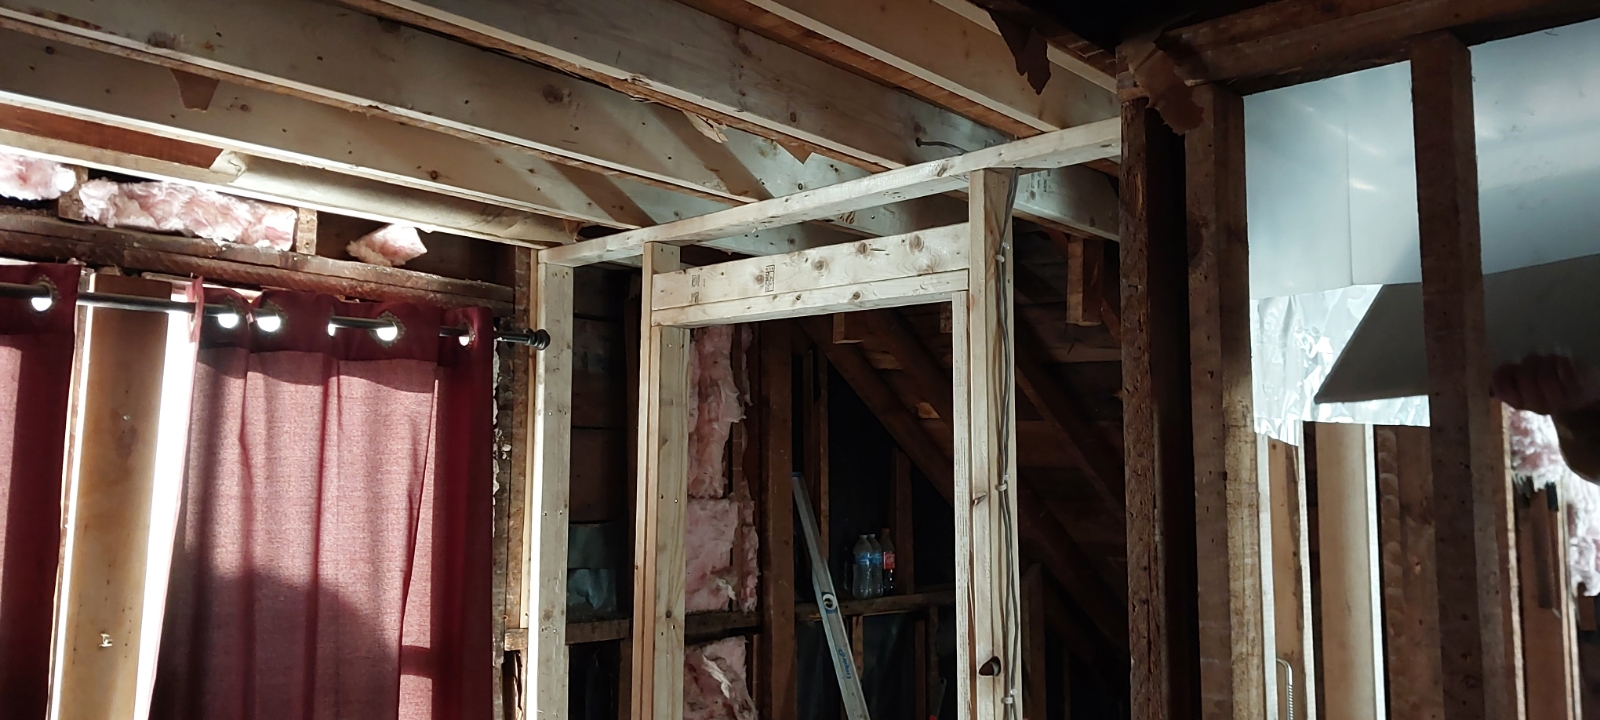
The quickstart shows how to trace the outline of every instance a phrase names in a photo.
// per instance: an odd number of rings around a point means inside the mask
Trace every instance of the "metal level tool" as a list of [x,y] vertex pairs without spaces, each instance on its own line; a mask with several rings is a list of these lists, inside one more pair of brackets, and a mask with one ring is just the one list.
[[833,582],[819,544],[817,523],[801,473],[793,473],[792,480],[795,505],[809,554],[813,587],[818,600],[819,611],[848,720],[870,720],[869,714],[858,671],[853,662],[850,645]]

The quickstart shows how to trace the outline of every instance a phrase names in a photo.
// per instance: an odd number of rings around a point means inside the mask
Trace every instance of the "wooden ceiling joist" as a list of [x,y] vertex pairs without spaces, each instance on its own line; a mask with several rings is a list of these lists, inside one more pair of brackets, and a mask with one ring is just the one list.
[[1115,117],[1119,109],[1115,93],[1047,60],[1048,81],[1037,91],[1018,70],[1019,64],[1003,38],[933,0],[904,0],[865,4],[848,0],[686,0],[688,4],[739,25],[802,48],[813,54],[908,90],[984,124],[1021,137]]
[[[533,155],[545,161],[614,177],[624,189],[599,202],[610,213],[609,206],[638,204],[643,214],[666,218],[691,217],[725,207],[865,177],[868,171],[817,155],[801,163],[775,141],[727,128],[720,143],[699,132],[682,112],[470,45],[313,0],[279,0],[218,4],[205,0],[151,0],[135,6],[70,0],[48,0],[42,3],[0,0],[0,26],[219,79],[231,84],[286,95]],[[965,207],[953,199],[927,199],[824,220],[858,235],[891,235],[964,221]],[[1079,220],[1114,227],[1113,199]],[[651,194],[624,182],[671,191]]]
[[[186,108],[171,71],[159,66],[85,48],[59,45],[38,37],[0,30],[0,103],[35,108],[103,124],[178,138],[186,141],[558,218],[622,229],[636,228],[724,209],[727,204],[673,192],[649,184],[552,163],[536,155],[493,144],[478,143],[456,136],[230,82],[219,83],[206,109]],[[720,238],[708,246],[745,254],[770,254],[840,243],[854,236],[815,223],[771,232]]]
[[[346,4],[525,58],[740,129],[844,161],[870,171],[893,169],[1003,144],[1012,138],[998,131],[712,17],[673,0],[541,0],[535,3],[508,3],[497,0],[346,0]],[[1116,200],[1103,175],[1084,168],[1060,168],[1030,179],[1036,189],[1017,195],[1016,211],[1022,217],[1114,239]]]
[[1067,166],[1112,156],[1120,146],[1120,120],[1113,119],[1045,134],[943,160],[919,164],[836,185],[730,209],[718,213],[581,242],[547,251],[542,260],[565,265],[579,265],[623,259],[639,255],[647,243],[694,244],[718,237],[776,227],[854,211],[894,201],[937,194],[965,186],[967,173],[993,168],[1027,170]]
[[212,166],[203,167],[161,158],[158,147],[174,145],[196,148],[207,147],[138,131],[106,133],[92,123],[78,122],[69,117],[44,115],[45,122],[30,122],[24,130],[7,127],[22,109],[11,107],[0,113],[0,146],[73,165],[123,173],[154,180],[181,182],[254,199],[384,222],[406,224],[429,230],[441,230],[465,236],[533,247],[554,245],[569,241],[572,237],[559,220],[518,210],[406,188],[304,166],[232,152],[219,152]]

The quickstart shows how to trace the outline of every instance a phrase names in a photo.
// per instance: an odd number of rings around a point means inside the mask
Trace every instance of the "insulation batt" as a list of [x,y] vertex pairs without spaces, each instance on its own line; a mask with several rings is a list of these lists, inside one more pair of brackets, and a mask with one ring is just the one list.
[[734,637],[708,644],[692,646],[685,651],[684,720],[756,720],[757,712],[748,689],[747,666],[747,640],[742,637]]
[[385,226],[363,236],[347,245],[346,250],[353,257],[363,262],[389,267],[399,266],[426,253],[427,249],[422,242],[416,228],[410,226],[397,224]]
[[173,232],[209,239],[284,250],[293,248],[297,214],[292,208],[233,197],[212,191],[181,184],[164,182],[120,183],[103,180],[93,180],[84,184],[79,193],[87,219],[109,227],[129,227],[158,232]]
[[688,495],[695,498],[719,498],[727,495],[724,455],[732,425],[744,417],[743,409],[733,375],[730,354],[734,332],[733,326],[714,326],[692,330],[692,349],[689,360],[689,373],[695,400],[689,408],[689,419],[691,424]]
[[73,170],[56,162],[0,151],[0,195],[24,201],[53,200],[72,190],[76,184],[76,178]]
[[689,613],[726,610],[735,593],[731,556],[738,522],[738,507],[732,499],[713,499],[691,498],[686,506],[685,525],[686,570],[685,611]]
[[1535,488],[1554,486],[1564,507],[1567,520],[1569,576],[1574,594],[1593,596],[1600,593],[1600,488],[1571,471],[1562,456],[1554,423],[1549,417],[1525,411],[1512,411],[1509,415],[1509,427],[1514,473],[1530,478]]

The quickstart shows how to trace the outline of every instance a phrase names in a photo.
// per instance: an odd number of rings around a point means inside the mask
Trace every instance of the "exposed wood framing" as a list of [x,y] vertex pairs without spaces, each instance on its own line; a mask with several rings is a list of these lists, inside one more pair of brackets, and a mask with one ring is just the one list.
[[1577,627],[1574,598],[1569,589],[1566,555],[1568,546],[1564,508],[1556,497],[1557,486],[1548,486],[1516,500],[1517,533],[1528,705],[1527,720],[1578,720],[1581,714],[1578,700]]
[[1040,566],[1034,565],[1023,575],[1021,606],[1022,612],[1021,629],[1023,650],[1024,698],[1024,708],[1032,708],[1033,717],[1046,717],[1047,702],[1046,621],[1044,580]]
[[[159,618],[164,605],[165,589],[152,596],[145,585],[166,575],[164,569],[147,567],[157,525],[175,523],[176,515],[161,520],[151,517],[159,494],[170,493],[164,504],[175,502],[179,487],[162,487],[157,476],[164,360],[167,348],[168,317],[164,314],[112,309],[88,310],[87,350],[74,423],[79,429],[81,446],[69,466],[63,576],[58,606],[52,718],[134,717],[142,705],[146,710],[155,668],[141,659],[152,654],[146,645],[159,642]],[[93,278],[94,291],[170,299],[173,286],[165,282],[98,274]],[[153,611],[158,622],[150,626],[145,616]],[[146,598],[155,598],[156,608],[145,607]]]
[[1016,175],[1007,171],[979,170],[970,174],[970,283],[967,291],[957,293],[952,301],[954,324],[954,498],[957,594],[957,692],[959,713],[978,720],[1024,717],[1027,709],[1016,707],[1022,697],[1021,596],[1018,528],[1019,478],[1017,469],[1014,368],[1015,315],[1013,310],[1011,205]]
[[849,244],[723,263],[666,274],[656,280],[652,298],[654,323],[687,327],[831,313],[929,302],[967,288],[966,224],[895,237],[861,240]]
[[63,261],[74,259],[93,265],[110,265],[125,269],[200,276],[225,282],[317,292],[371,300],[408,300],[447,307],[486,306],[501,316],[511,314],[513,289],[490,283],[444,278],[406,270],[234,244],[221,244],[202,239],[156,235],[128,230],[85,226],[38,216],[0,213],[0,252],[12,258]]
[[1439,30],[1460,29],[1477,41],[1556,26],[1594,17],[1600,10],[1593,2],[1565,0],[1490,0],[1482,2],[1461,2],[1450,0],[1335,0],[1283,0],[1164,33],[1159,43],[1177,63],[1180,76],[1190,83],[1242,81],[1253,90],[1304,82],[1404,59],[1406,41]]
[[763,455],[761,493],[760,538],[762,634],[755,662],[760,716],[772,720],[795,720],[798,695],[795,636],[795,590],[793,493],[791,475],[793,471],[793,409],[790,328],[785,324],[767,324],[758,328],[760,398],[757,411]]
[[535,296],[528,327],[544,329],[550,336],[550,345],[534,356],[529,440],[530,444],[526,512],[523,523],[527,545],[523,555],[533,564],[524,574],[521,626],[529,631],[528,673],[524,706],[531,716],[562,717],[567,713],[568,685],[566,640],[567,574],[571,459],[570,451],[573,356],[573,269],[538,262],[535,269]]
[[1123,105],[1121,289],[1124,445],[1127,473],[1130,679],[1132,716],[1152,720],[1189,720],[1197,717],[1200,700],[1196,602],[1193,449],[1188,366],[1187,247],[1184,234],[1184,153],[1182,140],[1169,130],[1144,99]]
[[688,329],[654,324],[650,304],[656,275],[679,270],[679,248],[653,244],[646,248],[643,265],[638,467],[635,543],[633,656],[631,704],[635,720],[674,720],[682,717],[685,586],[685,552],[684,522],[687,499],[688,428]]
[[551,249],[545,260],[559,264],[578,265],[623,259],[637,255],[646,243],[689,244],[856,211],[893,201],[938,194],[963,187],[965,174],[984,169],[1037,168],[1063,167],[1110,156],[1118,150],[1119,130],[1116,121],[1110,120],[1045,134],[943,160],[909,166],[856,180],[735,208],[708,215],[622,233]]
[[1412,92],[1416,148],[1424,330],[1428,368],[1440,631],[1446,718],[1513,718],[1523,704],[1516,585],[1516,561],[1511,542],[1511,493],[1505,465],[1501,411],[1488,395],[1489,373],[1486,346],[1470,53],[1460,39],[1442,32],[1419,40],[1411,51]]
[[1445,718],[1438,612],[1439,604],[1435,556],[1434,492],[1430,462],[1429,432],[1426,428],[1382,426],[1373,429],[1380,497],[1379,516],[1382,556],[1387,663],[1388,704],[1392,717],[1419,718]]
[[1052,18],[1016,0],[937,0],[939,4],[965,17],[970,21],[996,34],[1002,34],[995,18],[1036,27],[1047,42],[1047,55],[1050,61],[1107,89],[1116,89],[1116,58],[1113,54],[1082,38]]
[[1389,717],[1385,708],[1383,645],[1377,537],[1379,487],[1371,426],[1351,424],[1316,423],[1307,425],[1315,434],[1319,556],[1321,587],[1321,672],[1325,687],[1335,691],[1325,693],[1327,716],[1360,720],[1378,720]]
[[1068,324],[1092,326],[1101,324],[1104,293],[1102,286],[1102,279],[1104,264],[1103,247],[1101,239],[1072,237],[1054,230],[1046,232],[1061,248],[1065,256],[1067,268],[1066,288],[1067,294],[1067,320]]
[[[1252,407],[1248,246],[1245,232],[1244,161],[1244,115],[1242,98],[1219,86],[1205,86],[1196,91],[1206,115],[1203,123],[1186,137],[1188,215],[1190,344],[1199,602],[1202,718],[1264,718],[1275,703],[1273,639],[1265,614],[1271,603],[1271,585],[1262,556],[1266,541],[1262,478],[1257,468],[1258,449]],[[1142,452],[1143,446],[1129,442],[1131,452]]]
[[1291,705],[1296,717],[1318,717],[1316,705],[1316,678],[1313,625],[1306,473],[1299,448],[1277,440],[1264,442],[1262,470],[1268,474],[1271,505],[1273,594],[1275,617],[1275,641],[1277,657],[1287,663],[1288,669],[1277,666],[1278,717],[1288,718]]
[[152,179],[181,182],[254,199],[392,223],[410,224],[425,229],[437,228],[461,235],[517,244],[539,246],[569,242],[572,234],[555,218],[407,188],[305,166],[231,152],[211,156],[216,161],[209,166],[198,166],[145,155],[142,147],[127,148],[119,143],[131,139],[159,147],[177,144],[187,149],[215,150],[142,132],[127,132],[116,138],[119,144],[106,148],[104,131],[85,138],[83,131],[95,124],[72,121],[60,115],[26,133],[0,126],[0,146],[74,165],[80,165]]
[[969,19],[933,0],[911,0],[863,5],[845,0],[691,0],[688,4],[762,34],[905,89],[981,123],[1021,137],[1109,118],[1117,114],[1116,94],[1056,64],[1047,62],[1048,81],[1036,89],[1018,70],[1018,61],[998,32],[983,32]]
[[1108,507],[1120,510],[1125,507],[1124,462],[1115,446],[1100,427],[1090,420],[1082,404],[1066,393],[1048,368],[1045,352],[1027,332],[1018,332],[1016,340],[1015,364],[1017,389],[1025,396],[1045,422],[1050,425],[1062,442],[1062,448],[1075,456],[1075,460],[1085,472],[1094,488]]

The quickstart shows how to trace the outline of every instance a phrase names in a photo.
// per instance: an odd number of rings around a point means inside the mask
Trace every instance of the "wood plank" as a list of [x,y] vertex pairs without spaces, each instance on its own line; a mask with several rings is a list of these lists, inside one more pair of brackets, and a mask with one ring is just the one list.
[[654,311],[654,321],[661,324],[688,327],[795,318],[871,309],[899,307],[941,300],[966,289],[968,282],[967,270],[943,272],[806,290],[793,293],[765,295],[664,309]]
[[1022,608],[1021,636],[1023,648],[1024,701],[1023,706],[1031,709],[1032,717],[1045,717],[1047,704],[1046,620],[1044,579],[1040,567],[1036,565],[1031,567],[1024,573],[1022,581]]
[[1562,507],[1555,499],[1555,486],[1547,486],[1527,497],[1519,497],[1515,509],[1520,578],[1527,705],[1527,720],[1577,720],[1578,716],[1575,657],[1577,624],[1567,578],[1565,555],[1567,536]]
[[1306,480],[1299,448],[1277,440],[1269,440],[1265,448],[1267,456],[1262,469],[1268,474],[1271,505],[1271,537],[1276,653],[1289,667],[1278,666],[1279,717],[1289,718],[1291,706],[1296,717],[1316,717],[1315,660],[1310,572],[1311,568]]
[[450,279],[411,271],[234,244],[223,245],[203,239],[156,235],[137,231],[86,226],[37,216],[0,213],[0,251],[13,258],[64,261],[75,258],[91,265],[112,265],[130,270],[199,275],[227,282],[319,292],[370,300],[406,300],[450,307],[485,306],[504,316],[512,310],[512,288],[482,282]]
[[[945,589],[910,594],[885,596],[864,600],[845,600],[840,602],[840,615],[851,617],[914,613],[934,607],[953,606],[956,600],[955,590]],[[797,620],[808,622],[820,620],[820,611],[815,603],[805,603],[796,607],[795,616]]]
[[1199,716],[1199,673],[1196,618],[1193,448],[1189,380],[1186,238],[1182,221],[1185,201],[1182,139],[1171,132],[1143,98],[1123,105],[1121,282],[1124,440],[1127,480],[1127,539],[1131,715],[1151,720],[1188,720]]
[[737,260],[663,274],[655,284],[651,301],[655,310],[803,293],[815,290],[939,274],[967,269],[966,224],[962,224],[891,237],[865,239],[841,245],[805,250],[779,255]]
[[1385,631],[1388,671],[1388,705],[1394,718],[1445,718],[1438,612],[1439,604],[1435,557],[1435,522],[1429,432],[1426,428],[1381,426],[1373,430],[1381,500],[1379,537],[1382,543]]
[[1275,703],[1273,640],[1265,614],[1272,588],[1262,556],[1267,528],[1263,522],[1262,481],[1257,469],[1257,441],[1251,404],[1251,376],[1249,270],[1244,189],[1244,115],[1242,98],[1223,88],[1208,85],[1197,92],[1206,120],[1186,137],[1188,213],[1190,349],[1198,559],[1202,716],[1206,718],[1262,718]]
[[635,720],[677,720],[683,716],[683,690],[685,578],[684,514],[687,498],[688,329],[654,325],[649,301],[655,275],[680,269],[677,247],[652,244],[644,254],[642,297],[639,445],[634,562],[634,620],[631,706]]
[[1043,71],[1049,77],[1037,89],[1017,69],[1018,62],[1002,37],[997,32],[981,32],[966,18],[933,0],[905,0],[864,6],[847,0],[694,0],[688,4],[746,28],[909,91],[991,127],[1021,137],[1109,118],[1116,114],[1115,94],[1053,63]]
[[1446,718],[1511,718],[1523,704],[1517,628],[1516,560],[1510,544],[1510,488],[1505,465],[1501,414],[1488,395],[1489,372],[1485,341],[1475,139],[1469,50],[1458,38],[1440,33],[1418,41],[1410,53],[1416,150],[1425,343],[1428,368],[1440,628]]
[[[979,720],[1026,714],[1026,709],[1011,707],[1023,694],[1023,650],[1016,641],[1021,631],[1021,588],[1018,528],[1018,491],[1014,367],[1014,315],[1011,271],[1012,259],[1011,195],[1016,175],[1007,171],[981,170],[970,174],[971,276],[969,290],[954,297],[954,356],[955,497],[957,569],[958,706]],[[993,662],[998,666],[992,673],[983,670]]]
[[758,327],[759,385],[758,419],[763,456],[760,518],[761,606],[763,633],[756,659],[758,698],[761,717],[777,720],[794,720],[798,711],[797,660],[795,646],[795,530],[791,473],[794,469],[792,371],[790,343],[791,329],[785,324],[769,324]]
[[637,255],[645,243],[694,244],[719,237],[740,234],[853,212],[891,202],[953,191],[965,185],[962,176],[973,171],[997,168],[1060,168],[1115,154],[1121,130],[1115,121],[1109,120],[1044,134],[942,160],[912,165],[863,178],[725,210],[720,212],[551,249],[546,261],[558,264],[578,265],[623,259]]
[[1072,237],[1053,231],[1048,233],[1059,244],[1065,243],[1064,251],[1067,267],[1067,322],[1074,325],[1092,326],[1100,325],[1103,301],[1102,278],[1104,264],[1103,247],[1099,239]]
[[1386,718],[1382,627],[1377,536],[1378,515],[1376,465],[1370,425],[1318,423],[1307,425],[1315,433],[1319,560],[1321,588],[1321,675],[1326,688],[1337,690],[1326,694],[1325,712],[1331,717],[1370,720]]
[[[86,349],[77,404],[78,452],[69,481],[62,577],[57,608],[52,717],[74,720],[107,717],[134,717],[139,707],[147,708],[155,670],[150,644],[158,643],[165,596],[165,568],[150,565],[152,545],[162,533],[171,542],[181,488],[157,477],[159,463],[183,467],[186,424],[162,429],[163,365],[167,350],[169,322],[166,314],[107,309],[87,310]],[[94,291],[170,299],[173,286],[165,282],[98,274],[93,278]],[[164,506],[173,514],[157,522],[151,511]],[[150,582],[163,583],[152,596]]]
[[123,149],[108,150],[85,143],[102,141],[103,132],[89,138],[72,135],[81,126],[71,123],[50,124],[51,131],[38,135],[0,129],[0,146],[65,163],[157,180],[180,182],[248,198],[378,221],[445,230],[456,234],[514,244],[538,246],[559,244],[571,240],[571,233],[557,219],[513,209],[403,187],[251,155],[223,153],[212,168],[202,168],[145,157]]
[[[1592,18],[1597,10],[1591,3],[1576,3],[1559,0],[1493,0],[1465,3],[1448,0],[1283,0],[1164,33],[1159,43],[1177,63],[1181,75],[1189,84],[1242,81],[1255,90],[1308,81],[1405,59],[1405,42],[1429,33],[1454,29],[1470,30],[1475,40],[1488,40],[1508,33],[1526,33]],[[1485,26],[1496,23],[1508,24],[1504,31]]]
[[536,295],[528,327],[543,328],[550,336],[550,346],[535,354],[533,367],[528,484],[525,522],[528,543],[523,554],[533,566],[525,571],[522,627],[529,629],[530,650],[527,654],[530,667],[537,668],[525,683],[524,706],[530,714],[558,716],[567,712],[568,686],[566,629],[568,544],[571,459],[570,451],[573,356],[573,269],[539,262],[536,267]]

